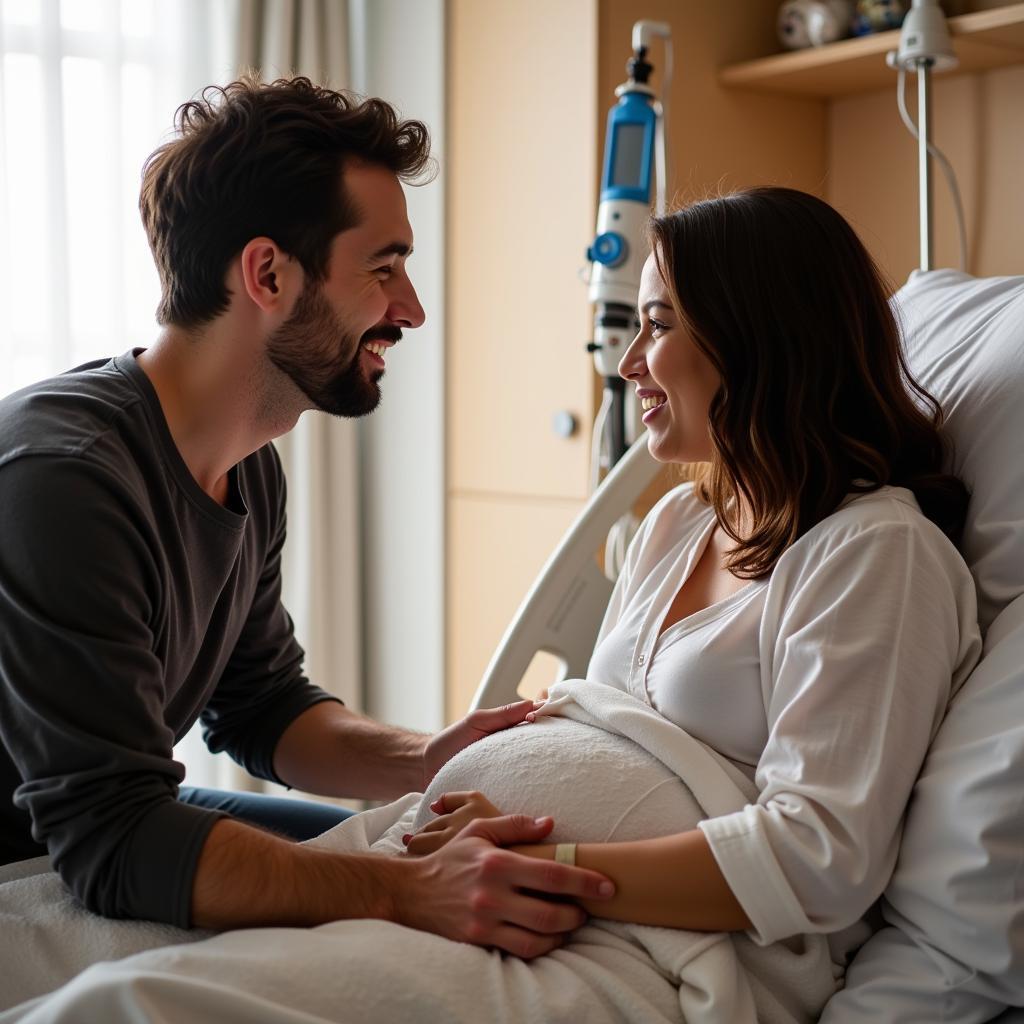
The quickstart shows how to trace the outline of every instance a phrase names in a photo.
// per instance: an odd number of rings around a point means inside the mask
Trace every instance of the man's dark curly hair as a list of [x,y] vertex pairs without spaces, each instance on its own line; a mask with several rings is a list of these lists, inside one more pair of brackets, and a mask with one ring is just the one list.
[[156,150],[145,163],[140,196],[140,212],[163,287],[157,322],[189,329],[208,323],[227,309],[230,296],[224,279],[229,263],[253,237],[267,236],[298,261],[312,281],[324,279],[332,238],[359,223],[361,214],[344,190],[342,175],[346,162],[353,159],[385,167],[409,183],[433,173],[428,129],[421,121],[400,119],[394,108],[385,101],[319,87],[303,76],[264,83],[252,74],[226,86],[205,88],[198,99],[184,103],[175,115],[176,137]]

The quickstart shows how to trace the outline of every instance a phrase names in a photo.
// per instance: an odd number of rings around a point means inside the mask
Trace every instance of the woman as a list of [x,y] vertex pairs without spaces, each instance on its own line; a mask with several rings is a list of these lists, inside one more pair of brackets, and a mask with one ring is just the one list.
[[[955,547],[969,498],[961,482],[943,473],[939,407],[909,374],[879,271],[847,222],[823,201],[792,189],[759,188],[699,202],[652,222],[639,299],[640,330],[620,362],[619,373],[635,386],[652,455],[663,463],[701,464],[696,480],[671,491],[645,519],[613,594],[586,679],[630,692],[750,774],[760,793],[757,803],[678,835],[633,842],[579,845],[575,861],[616,881],[616,900],[592,911],[614,919],[700,930],[750,930],[761,943],[809,931],[832,934],[838,959],[865,934],[856,925],[880,895],[894,866],[903,814],[925,753],[951,698],[981,653],[972,580]],[[434,850],[473,818],[499,813],[478,794],[456,793],[434,804],[439,817],[407,843],[412,854]],[[519,848],[535,857],[555,857],[554,846]]]

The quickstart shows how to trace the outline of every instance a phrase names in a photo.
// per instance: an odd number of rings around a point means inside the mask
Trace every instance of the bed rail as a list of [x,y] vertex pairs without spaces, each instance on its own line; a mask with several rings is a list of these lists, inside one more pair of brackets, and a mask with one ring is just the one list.
[[473,699],[471,708],[494,706],[517,699],[517,688],[536,653],[543,651],[556,657],[560,664],[559,679],[584,676],[613,586],[596,563],[596,553],[603,548],[612,525],[631,509],[632,505],[662,468],[649,454],[645,432],[608,474],[548,560],[518,610],[490,662]]

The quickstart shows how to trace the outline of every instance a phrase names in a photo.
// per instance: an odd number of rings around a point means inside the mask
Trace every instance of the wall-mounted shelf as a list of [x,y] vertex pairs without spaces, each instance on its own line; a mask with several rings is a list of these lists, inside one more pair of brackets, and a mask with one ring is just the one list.
[[[724,67],[718,75],[722,85],[755,91],[821,98],[830,98],[882,89],[893,84],[896,75],[885,63],[885,53],[898,47],[899,30],[841,41],[821,47],[775,55]],[[1024,63],[1024,3],[1014,3],[1006,6],[949,18],[949,25],[959,65],[951,74],[975,72]]]

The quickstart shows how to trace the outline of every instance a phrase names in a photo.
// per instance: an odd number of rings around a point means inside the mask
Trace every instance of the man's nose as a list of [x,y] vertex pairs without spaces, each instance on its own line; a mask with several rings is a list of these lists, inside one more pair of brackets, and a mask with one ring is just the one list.
[[421,326],[425,320],[425,314],[412,283],[406,282],[400,293],[396,295],[388,309],[387,314],[389,320],[393,323],[402,327],[413,328]]

